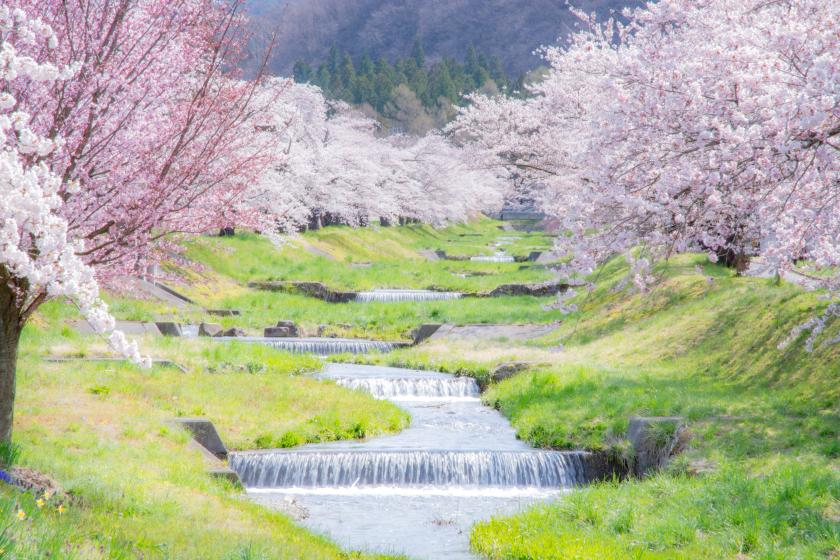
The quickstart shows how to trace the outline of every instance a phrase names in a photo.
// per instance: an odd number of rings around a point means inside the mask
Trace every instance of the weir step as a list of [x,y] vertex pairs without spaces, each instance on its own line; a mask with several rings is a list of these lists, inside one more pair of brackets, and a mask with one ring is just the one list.
[[585,452],[528,451],[524,452],[490,451],[390,451],[288,451],[237,453],[230,456],[230,465],[249,488],[295,488],[385,486],[426,486],[447,487],[454,486],[562,488],[572,487],[586,482]]

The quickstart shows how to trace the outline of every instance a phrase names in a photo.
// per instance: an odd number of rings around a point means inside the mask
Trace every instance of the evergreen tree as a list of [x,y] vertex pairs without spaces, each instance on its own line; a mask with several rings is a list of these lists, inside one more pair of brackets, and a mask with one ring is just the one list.
[[449,69],[449,65],[445,61],[434,66],[431,71],[430,76],[430,94],[434,97],[426,104],[429,105],[440,98],[444,98],[453,102],[457,101],[458,92]]
[[468,50],[466,59],[465,60],[464,73],[472,80],[471,89],[477,88],[481,86],[480,78],[480,66],[477,52],[474,46],[472,44]]
[[314,83],[320,87],[327,95],[331,95],[331,87],[332,79],[330,71],[327,64],[323,64],[319,65],[317,75]]
[[339,75],[339,81],[343,88],[352,90],[356,76],[356,70],[352,59],[349,54],[350,53],[345,52],[342,58],[338,73]]
[[302,83],[307,83],[311,81],[313,77],[312,67],[307,63],[299,59],[295,64],[293,70],[293,75],[295,82]]
[[489,74],[491,78],[498,86],[503,91],[509,89],[509,81],[499,58],[495,55],[490,58]]
[[328,69],[331,74],[336,74],[338,70],[339,62],[339,56],[337,47],[335,43],[331,47],[329,54],[328,61]]
[[412,49],[411,57],[415,62],[418,68],[425,68],[426,66],[424,49],[422,43],[421,39],[419,37],[415,39]]
[[375,74],[375,66],[371,58],[367,53],[362,58],[359,65],[358,74],[366,77],[369,79],[373,79]]
[[319,65],[316,72],[306,61],[297,61],[294,66],[294,79],[298,82],[309,82],[319,86],[327,96],[358,105],[368,104],[380,113],[388,113],[392,121],[407,130],[417,131],[430,127],[430,122],[437,126],[445,124],[454,113],[453,105],[464,104],[463,95],[478,91],[493,94],[499,91],[509,93],[517,87],[521,88],[521,81],[511,85],[498,58],[481,53],[473,46],[469,47],[463,65],[453,59],[445,59],[428,66],[421,39],[416,38],[409,57],[398,59],[392,64],[380,57],[375,63],[367,53],[356,64],[348,52],[340,54],[336,46],[332,47],[326,60]]

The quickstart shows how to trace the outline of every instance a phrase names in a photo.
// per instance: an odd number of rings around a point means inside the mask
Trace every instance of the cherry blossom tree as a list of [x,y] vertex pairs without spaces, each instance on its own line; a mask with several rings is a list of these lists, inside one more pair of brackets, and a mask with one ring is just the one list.
[[[0,237],[0,281],[4,289],[0,289],[0,369],[4,374],[0,379],[0,400],[11,403],[14,399],[17,346],[23,321],[34,310],[24,297],[27,291],[35,288],[50,296],[71,296],[99,333],[110,333],[110,342],[122,352],[140,362],[136,345],[128,342],[120,332],[113,332],[113,320],[98,296],[98,287],[91,269],[76,254],[84,247],[68,239],[68,223],[59,213],[63,203],[60,195],[63,181],[42,162],[32,163],[33,159],[46,156],[60,148],[61,140],[42,137],[30,127],[30,114],[15,109],[18,100],[6,90],[0,93],[0,135],[3,139],[3,149],[0,155]],[[20,54],[15,45],[55,44],[56,39],[51,29],[40,20],[28,18],[24,12],[0,5],[0,30],[3,40],[0,50],[0,81],[7,83],[20,80],[29,80],[44,83],[69,79],[78,69],[72,66],[61,68]],[[0,412],[0,438],[8,440],[11,434],[12,408],[4,406]],[[78,183],[66,186],[72,192],[78,189]]]
[[327,101],[317,87],[276,79],[266,85],[274,104],[266,114],[261,129],[266,141],[274,146],[274,161],[245,196],[245,212],[264,222],[257,228],[267,232],[277,229],[290,231],[302,226],[319,227],[326,222],[335,222],[354,226],[366,224],[377,218],[387,222],[410,218],[438,225],[451,221],[464,220],[473,212],[499,206],[506,185],[485,167],[477,164],[472,149],[461,149],[437,133],[420,138],[407,136],[382,137],[376,122],[344,103]]
[[[541,198],[546,212],[557,217],[571,236],[558,238],[561,249],[573,255],[572,269],[585,273],[609,255],[634,251],[642,265],[684,250],[705,250],[711,259],[744,268],[750,255],[761,254],[777,269],[788,268],[795,259],[808,255],[821,265],[838,264],[839,212],[837,192],[840,185],[840,4],[815,0],[660,0],[626,13],[629,24],[599,23],[581,13],[584,28],[566,46],[547,48],[543,55],[552,68],[543,82],[533,87],[534,97],[525,101],[477,97],[452,128],[454,133],[496,156],[498,165],[510,167],[545,186]],[[644,272],[637,266],[637,277],[644,283]]]
[[[21,330],[34,311],[47,299],[60,295],[72,298],[99,332],[110,333],[114,324],[98,297],[97,278],[107,280],[143,265],[166,234],[175,231],[203,231],[227,220],[245,188],[267,162],[267,150],[254,134],[256,116],[261,111],[254,103],[255,84],[238,80],[226,70],[239,57],[244,39],[237,4],[223,5],[212,0],[73,0],[69,1],[11,0],[1,5],[3,62],[0,66],[0,106],[4,144],[2,180],[4,197],[0,203],[0,399],[0,440],[11,436],[17,346]],[[118,333],[108,335],[116,348],[137,358],[136,349]]]
[[448,223],[463,221],[480,211],[495,212],[501,208],[508,188],[507,175],[495,172],[484,160],[484,154],[471,146],[459,147],[440,133],[432,132],[420,138],[408,137],[395,137],[390,140],[398,150],[393,158],[400,167],[399,177],[403,177],[403,188],[394,191],[399,195],[399,214],[436,226],[442,226]]

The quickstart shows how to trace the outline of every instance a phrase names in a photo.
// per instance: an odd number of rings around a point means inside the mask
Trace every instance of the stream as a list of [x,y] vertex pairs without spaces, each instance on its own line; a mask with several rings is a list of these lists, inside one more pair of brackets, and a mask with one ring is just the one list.
[[476,381],[433,372],[346,364],[328,364],[320,377],[393,401],[412,414],[411,426],[400,433],[361,441],[348,441],[304,446],[293,449],[234,453],[228,463],[239,474],[254,502],[285,510],[292,499],[309,513],[302,523],[316,532],[324,534],[346,548],[374,552],[404,554],[416,559],[475,559],[469,548],[470,525],[498,514],[511,514],[537,502],[553,498],[584,481],[583,453],[535,450],[517,439],[513,429],[500,413],[481,404]]

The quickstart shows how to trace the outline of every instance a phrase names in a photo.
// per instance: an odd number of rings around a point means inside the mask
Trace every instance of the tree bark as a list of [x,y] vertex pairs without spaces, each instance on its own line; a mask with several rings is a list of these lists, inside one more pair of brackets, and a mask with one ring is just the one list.
[[12,434],[16,376],[16,364],[21,331],[20,320],[20,315],[15,296],[11,289],[4,284],[0,282],[0,441],[10,441]]
[[716,252],[718,258],[718,262],[729,268],[735,268],[737,275],[743,275],[749,269],[750,261],[750,256],[744,252],[736,251],[732,249],[718,249]]
[[320,213],[314,213],[310,216],[309,227],[310,230],[315,231],[321,229],[322,225],[322,219]]

